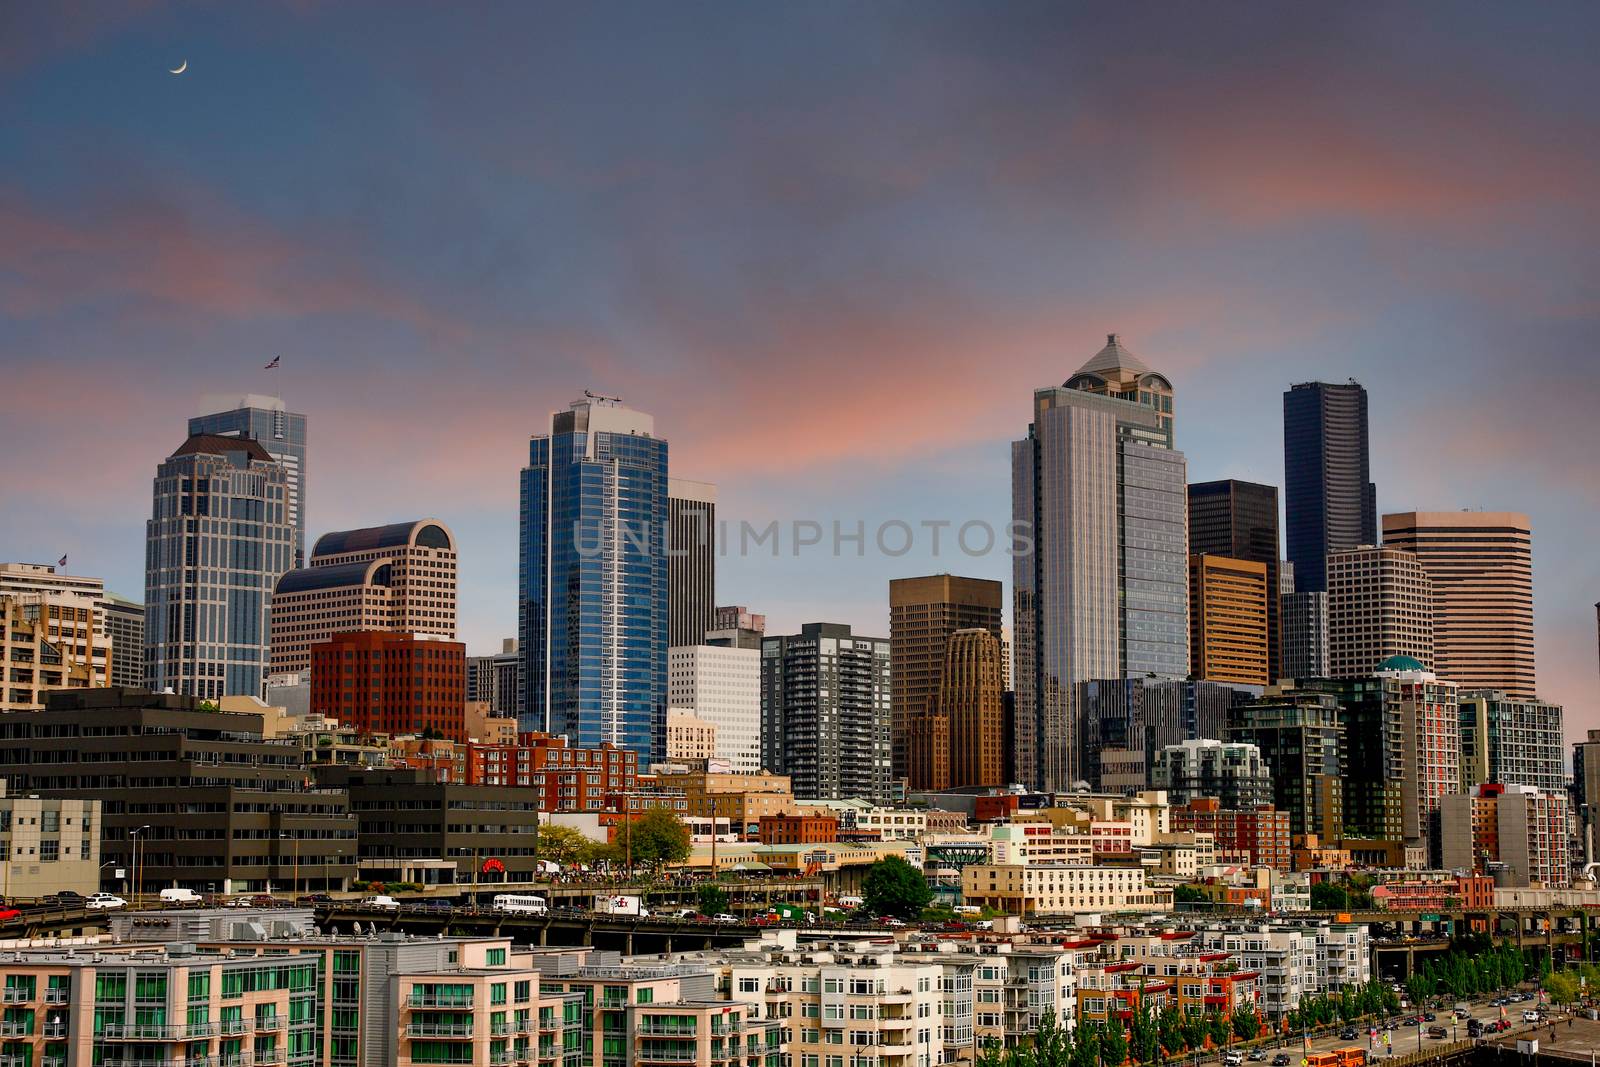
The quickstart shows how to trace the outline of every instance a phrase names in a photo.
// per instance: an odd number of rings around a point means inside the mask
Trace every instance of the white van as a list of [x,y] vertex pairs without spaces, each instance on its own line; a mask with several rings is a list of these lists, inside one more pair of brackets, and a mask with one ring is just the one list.
[[173,906],[195,906],[203,903],[203,898],[190,888],[167,888],[160,891],[159,898],[162,904]]

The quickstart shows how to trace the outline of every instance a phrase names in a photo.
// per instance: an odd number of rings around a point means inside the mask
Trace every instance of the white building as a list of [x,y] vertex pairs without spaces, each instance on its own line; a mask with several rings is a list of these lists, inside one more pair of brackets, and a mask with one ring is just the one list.
[[966,866],[962,873],[963,901],[1016,915],[1060,915],[1090,912],[1150,912],[1172,908],[1173,890],[1146,885],[1146,874],[1141,868],[989,864]]
[[736,773],[755,773],[761,771],[761,653],[759,649],[698,645],[670,647],[668,657],[668,706],[691,710],[697,717],[715,725],[717,733],[717,757],[726,760]]

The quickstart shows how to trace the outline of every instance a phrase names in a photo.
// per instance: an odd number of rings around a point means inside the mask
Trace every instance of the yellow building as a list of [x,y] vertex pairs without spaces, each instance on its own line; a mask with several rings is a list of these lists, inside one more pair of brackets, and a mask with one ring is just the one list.
[[94,687],[98,676],[110,669],[108,642],[97,649],[105,655],[97,662],[74,652],[75,643],[71,640],[51,639],[51,631],[60,632],[65,613],[91,612],[91,608],[49,603],[49,599],[24,594],[20,595],[0,595],[0,711],[37,710],[43,707],[43,693],[53,689]]
[[671,761],[702,761],[715,759],[717,755],[717,725],[698,717],[691,711],[680,708],[669,708],[667,714],[666,760]]
[[1268,675],[1267,568],[1263,563],[1203,553],[1189,556],[1190,629],[1191,669],[1195,679],[1236,684],[1265,685],[1271,681]]

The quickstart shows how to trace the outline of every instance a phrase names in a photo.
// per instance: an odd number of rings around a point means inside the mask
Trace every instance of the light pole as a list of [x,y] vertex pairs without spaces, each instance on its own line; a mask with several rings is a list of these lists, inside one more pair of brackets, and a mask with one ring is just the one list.
[[293,843],[292,898],[298,899],[299,894],[298,867],[299,845],[299,839],[297,835],[291,835],[288,831],[280,832],[280,840],[292,839]]
[[140,860],[143,839],[141,833],[151,828],[149,824],[145,824],[130,830],[130,836],[132,840],[134,884],[134,909],[139,910],[142,894],[142,882],[143,872]]

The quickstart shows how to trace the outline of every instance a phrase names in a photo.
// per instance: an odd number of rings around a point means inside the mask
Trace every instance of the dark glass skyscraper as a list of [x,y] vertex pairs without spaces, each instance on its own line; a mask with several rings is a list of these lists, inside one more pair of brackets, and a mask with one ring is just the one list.
[[1266,595],[1268,678],[1273,681],[1280,677],[1280,639],[1279,569],[1280,559],[1278,498],[1275,486],[1229,479],[1189,484],[1188,491],[1189,550],[1193,554],[1211,554],[1260,563],[1267,567]]
[[307,482],[307,420],[305,415],[289,412],[279,397],[246,393],[242,396],[207,395],[202,398],[202,408],[211,413],[190,418],[187,433],[252,438],[284,468],[287,484],[287,521],[295,528],[293,568],[305,567],[305,514]]
[[1297,592],[1326,591],[1326,558],[1329,553],[1378,543],[1375,485],[1370,480],[1367,394],[1364,388],[1353,380],[1341,385],[1317,382],[1296,384],[1284,394],[1284,438],[1287,559],[1294,564]]
[[709,483],[669,479],[669,646],[677,647],[703,644],[714,623],[715,598],[716,518],[716,488]]
[[667,442],[654,435],[653,419],[612,399],[588,396],[553,416],[551,433],[531,439],[528,465],[521,471],[519,645],[522,655],[521,729],[566,733],[576,747],[594,747],[607,742],[638,752],[642,763],[664,755],[667,688],[668,562],[665,546],[668,513]]

